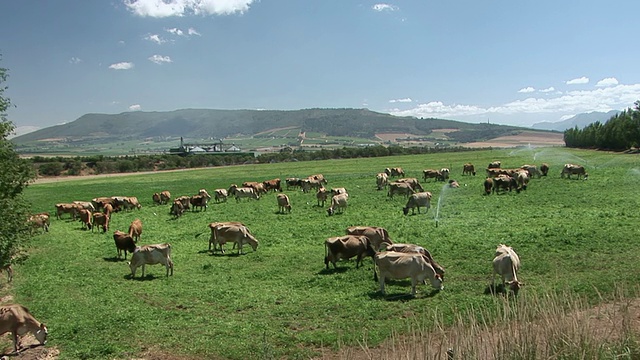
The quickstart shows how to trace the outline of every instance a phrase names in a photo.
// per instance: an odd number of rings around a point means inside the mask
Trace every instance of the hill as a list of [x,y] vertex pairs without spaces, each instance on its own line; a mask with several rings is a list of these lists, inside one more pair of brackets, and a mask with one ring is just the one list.
[[603,123],[607,121],[613,116],[621,112],[617,110],[613,110],[608,112],[598,112],[582,113],[565,120],[557,122],[541,122],[532,125],[532,128],[540,130],[546,130],[563,131],[577,126],[580,129],[594,122],[599,121]]

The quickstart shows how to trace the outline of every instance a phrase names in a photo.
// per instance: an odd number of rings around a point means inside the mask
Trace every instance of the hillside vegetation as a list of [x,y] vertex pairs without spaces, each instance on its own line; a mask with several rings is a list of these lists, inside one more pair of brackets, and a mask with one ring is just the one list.
[[[178,172],[84,179],[29,185],[25,194],[34,212],[53,211],[54,204],[114,195],[137,196],[143,209],[114,213],[108,232],[81,230],[81,224],[65,215],[62,220],[52,219],[50,232],[37,235],[31,243],[28,260],[16,267],[14,281],[1,289],[0,296],[10,293],[49,327],[50,340],[45,348],[57,348],[64,359],[199,358],[224,359],[295,359],[319,357],[344,347],[376,346],[395,336],[421,343],[437,330],[472,316],[489,325],[502,316],[498,310],[508,301],[503,295],[484,294],[492,280],[491,261],[500,242],[512,246],[523,262],[517,278],[526,284],[518,295],[518,308],[532,303],[535,296],[574,294],[593,304],[613,297],[617,285],[631,290],[639,281],[640,244],[635,240],[640,216],[634,206],[640,202],[640,192],[634,191],[640,173],[636,156],[559,148],[515,149],[232,166]],[[326,238],[341,235],[352,225],[383,226],[395,242],[416,243],[429,249],[434,258],[446,269],[445,289],[436,294],[429,286],[419,285],[417,298],[410,298],[410,281],[400,280],[387,282],[387,296],[382,296],[372,278],[373,266],[368,257],[358,269],[354,260],[339,262],[337,268],[324,269],[324,244]],[[330,187],[346,187],[350,203],[344,213],[328,217],[326,207],[317,206],[315,194],[285,189],[294,207],[290,214],[279,214],[273,192],[257,200],[211,202],[207,211],[189,211],[175,221],[169,214],[169,205],[153,205],[151,194],[169,189],[173,197],[196,194],[199,189],[229,188],[229,184],[324,173]],[[403,167],[408,177],[421,177],[423,169],[449,167],[462,187],[454,189],[432,179],[421,184],[434,195],[428,213],[403,216],[406,198],[376,190],[375,175],[386,167]],[[140,244],[171,242],[175,273],[168,277],[160,265],[147,266],[144,278],[131,279],[127,261],[118,259],[112,235],[116,229],[125,230],[136,217],[145,224]],[[479,172],[492,160],[501,160],[504,167],[546,162],[552,167],[548,177],[532,179],[526,192],[482,196],[484,176],[462,176],[462,163],[473,162]],[[215,221],[243,221],[260,242],[256,252],[245,246],[245,255],[237,255],[228,243],[225,255],[208,251],[209,223]],[[563,164],[570,162],[584,165],[590,175],[588,181],[559,177]],[[614,358],[620,353],[602,341],[603,358]],[[428,336],[411,338],[410,328],[421,327]]]

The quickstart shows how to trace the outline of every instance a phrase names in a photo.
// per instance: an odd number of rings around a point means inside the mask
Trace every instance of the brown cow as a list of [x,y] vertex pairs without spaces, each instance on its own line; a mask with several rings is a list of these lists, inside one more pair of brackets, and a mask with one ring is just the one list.
[[132,254],[136,247],[134,239],[131,235],[118,230],[116,230],[113,235],[114,240],[117,251],[118,258],[120,258],[122,251],[124,251],[124,258],[125,260],[128,252]]
[[277,178],[275,179],[263,181],[263,185],[266,191],[273,191],[282,192],[281,183],[281,178]]
[[43,232],[47,232],[49,231],[50,223],[50,217],[49,213],[45,212],[46,213],[42,213],[31,215],[28,219],[27,221],[31,226],[32,231],[34,229],[41,228],[45,231]]
[[175,219],[179,217],[184,213],[185,209],[182,202],[181,201],[176,199],[173,203],[170,210],[170,215],[173,215]]
[[501,166],[501,162],[499,161],[494,161],[492,162],[488,165],[489,170],[490,169],[495,168],[500,168]]
[[155,205],[156,204],[162,204],[162,200],[160,195],[161,194],[156,192],[152,195],[152,199]]
[[414,191],[416,192],[420,191],[424,191],[423,187],[420,184],[417,178],[402,178],[395,181],[409,184]]
[[493,179],[490,177],[489,177],[485,179],[484,183],[484,187],[485,195],[489,195],[492,193],[493,187],[494,186]]
[[385,188],[388,184],[388,176],[386,173],[382,172],[383,173],[378,173],[376,176],[376,180],[377,190],[381,190]]
[[135,242],[139,241],[140,238],[142,233],[143,228],[142,223],[140,219],[135,219],[130,225],[128,234],[133,238]]
[[333,264],[334,270],[336,267],[336,262],[341,259],[349,259],[353,257],[357,257],[356,264],[356,268],[358,268],[362,259],[365,255],[371,257],[375,256],[375,252],[367,236],[359,235],[345,235],[347,236],[336,237],[332,237],[325,240],[325,257],[324,262],[327,270],[329,267],[329,263]]
[[565,174],[570,179],[573,174],[577,175],[577,179],[581,179],[580,178],[582,175],[585,180],[588,178],[588,173],[586,173],[585,168],[581,165],[569,164],[565,164],[561,173],[561,178],[565,178]]
[[12,333],[14,348],[14,352],[18,353],[19,344],[19,340],[18,336],[21,336],[28,332],[31,332],[39,342],[42,345],[46,344],[48,332],[47,327],[36,319],[32,315],[27,308],[19,304],[8,304],[0,306],[0,335],[10,332]]
[[226,202],[227,201],[228,193],[226,189],[215,189],[214,192],[214,196],[216,203],[222,202]]
[[393,244],[393,242],[390,238],[388,232],[385,228],[381,227],[373,226],[351,226],[346,229],[346,235],[361,235],[366,236],[369,240],[374,250],[378,251],[383,244]]
[[463,170],[462,175],[471,175],[475,176],[476,174],[474,165],[470,163],[467,163],[463,165]]
[[409,198],[403,210],[404,215],[408,214],[410,208],[412,212],[412,215],[415,214],[415,209],[417,208],[420,215],[420,207],[424,207],[426,213],[430,207],[430,201],[433,193],[427,192],[417,192],[419,193],[412,194]]
[[108,231],[109,219],[109,215],[104,214],[99,212],[95,212],[94,214],[93,212],[93,221],[94,225],[91,229],[92,233],[96,227],[102,226],[103,233]]
[[549,165],[546,163],[542,163],[540,167],[540,169],[542,176],[547,176],[549,169]]
[[328,192],[327,191],[324,187],[320,187],[316,193],[317,205],[321,207],[324,207],[326,201],[328,196]]
[[93,217],[92,212],[86,209],[81,209],[79,212],[79,216],[82,223],[82,229],[86,229],[91,230],[93,225],[92,224]]
[[214,248],[214,253],[216,250],[216,244],[219,244],[221,253],[224,253],[223,245],[228,242],[235,242],[238,246],[238,254],[243,254],[242,248],[244,244],[248,244],[252,247],[253,251],[256,251],[258,246],[258,241],[250,232],[247,227],[243,225],[227,224],[216,223],[218,224],[212,227],[210,226],[212,230],[212,239],[210,239],[210,247],[213,242]]
[[61,219],[61,215],[65,213],[66,213],[70,214],[73,220],[75,220],[78,212],[82,207],[79,205],[71,203],[59,203],[55,205],[56,211],[56,215],[57,219]]
[[392,197],[396,194],[406,195],[404,196],[408,197],[410,195],[416,193],[413,189],[410,184],[406,183],[396,182],[392,182],[389,184],[388,197],[394,198]]
[[437,181],[442,178],[442,174],[440,171],[432,169],[427,169],[423,170],[423,179],[426,183],[427,179],[433,178]]
[[279,208],[278,212],[280,213],[284,213],[285,209],[290,213],[292,208],[290,202],[289,198],[286,194],[280,193],[281,194],[277,194],[277,203]]

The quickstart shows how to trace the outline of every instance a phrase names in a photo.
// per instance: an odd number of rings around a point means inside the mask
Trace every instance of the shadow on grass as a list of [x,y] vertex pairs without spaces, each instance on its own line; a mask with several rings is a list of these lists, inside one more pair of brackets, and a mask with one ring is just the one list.
[[125,259],[119,258],[116,256],[112,257],[104,257],[103,260],[107,262],[119,262],[128,261],[128,259]]
[[4,349],[0,355],[2,358],[7,357],[15,357],[19,356],[23,359],[23,355],[25,355],[24,359],[28,359],[33,358],[28,355],[34,356],[32,355],[34,354],[23,354],[29,352],[29,350],[45,346],[42,344],[31,344],[29,345],[23,346],[16,352],[13,351],[13,346],[12,346],[8,348]]
[[415,296],[410,293],[391,293],[387,292],[384,296],[379,290],[377,291],[371,292],[368,294],[371,299],[378,299],[387,301],[391,302],[398,301],[407,301],[416,299],[427,298],[431,298],[437,295],[441,291],[433,289],[427,293],[420,292],[418,288],[417,296]]
[[502,295],[506,293],[505,288],[501,283],[499,284],[490,284],[485,288],[484,293],[486,295]]
[[321,270],[316,274],[320,275],[329,275],[337,273],[343,273],[350,269],[347,267],[339,267],[337,268],[333,268],[327,269],[325,268]]
[[165,278],[165,276],[159,277],[161,276],[156,276],[152,274],[147,274],[143,277],[137,274],[136,277],[132,277],[131,273],[130,273],[126,275],[122,278],[129,280],[140,281],[157,280],[155,279]]

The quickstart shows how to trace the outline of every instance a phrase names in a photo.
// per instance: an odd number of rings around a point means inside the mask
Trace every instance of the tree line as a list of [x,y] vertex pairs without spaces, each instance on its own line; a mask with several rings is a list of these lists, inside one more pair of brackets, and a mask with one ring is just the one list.
[[612,117],[604,123],[597,121],[581,129],[577,127],[565,130],[564,135],[564,140],[567,147],[578,148],[592,148],[617,151],[640,147],[640,100],[634,103],[634,108],[630,108]]

